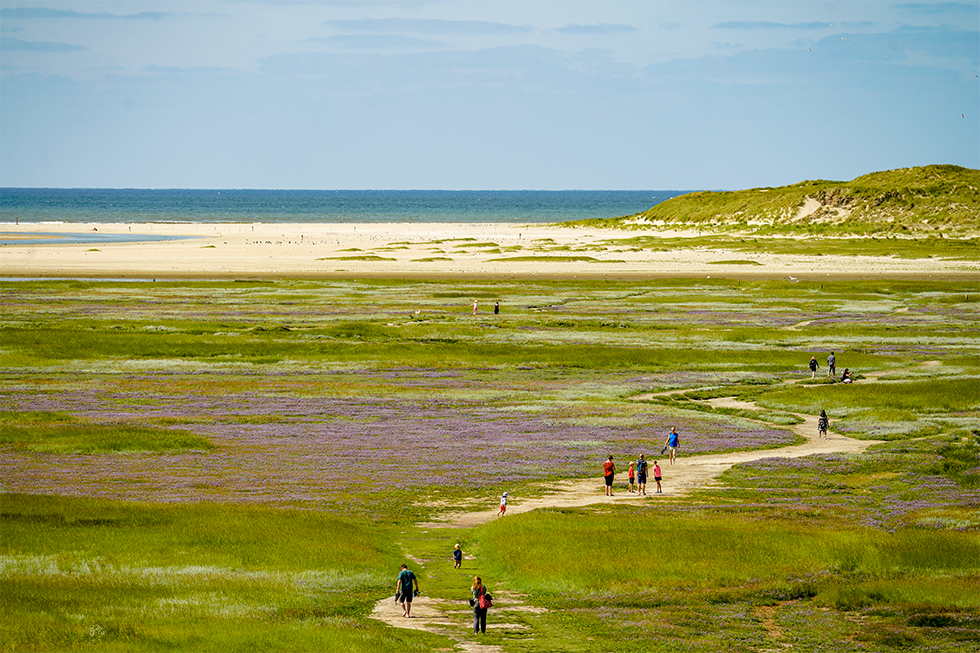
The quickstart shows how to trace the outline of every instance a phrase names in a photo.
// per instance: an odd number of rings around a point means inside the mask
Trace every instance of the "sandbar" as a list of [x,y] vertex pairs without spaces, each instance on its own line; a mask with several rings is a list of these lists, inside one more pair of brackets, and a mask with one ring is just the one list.
[[[774,278],[815,281],[827,278],[980,278],[980,262],[940,257],[913,259],[885,256],[830,256],[750,252],[682,245],[651,249],[631,246],[626,240],[640,236],[674,239],[698,236],[697,232],[658,229],[631,231],[538,224],[482,223],[140,223],[136,224],[28,223],[0,224],[0,278],[243,279],[417,278],[422,279],[637,279],[667,277]],[[56,234],[59,239],[36,244],[37,237]]]

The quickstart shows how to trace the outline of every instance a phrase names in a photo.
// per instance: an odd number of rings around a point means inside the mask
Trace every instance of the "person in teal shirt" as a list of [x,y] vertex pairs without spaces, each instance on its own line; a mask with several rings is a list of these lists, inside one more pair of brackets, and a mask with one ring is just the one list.
[[418,583],[417,578],[412,571],[408,569],[407,564],[402,564],[396,585],[396,602],[402,603],[403,611],[403,617],[411,618],[411,608],[414,595],[418,593]]

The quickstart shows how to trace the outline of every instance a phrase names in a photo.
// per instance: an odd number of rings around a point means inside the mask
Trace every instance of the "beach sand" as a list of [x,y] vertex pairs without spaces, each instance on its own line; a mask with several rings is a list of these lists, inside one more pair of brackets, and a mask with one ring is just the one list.
[[[470,278],[493,279],[532,278],[651,278],[671,276],[745,278],[793,278],[812,281],[828,278],[927,277],[939,278],[978,277],[979,262],[936,258],[922,259],[789,255],[779,255],[681,246],[662,251],[634,248],[621,241],[642,236],[667,238],[690,237],[697,233],[659,230],[629,231],[539,225],[450,223],[198,224],[151,223],[129,224],[0,224],[0,276],[7,278],[106,278],[161,279],[217,278],[240,279],[315,278]],[[60,243],[30,244],[34,235],[63,235]],[[71,242],[71,233],[85,236],[87,242]],[[174,238],[170,240],[140,240],[142,236]],[[113,235],[133,240],[111,242]]]

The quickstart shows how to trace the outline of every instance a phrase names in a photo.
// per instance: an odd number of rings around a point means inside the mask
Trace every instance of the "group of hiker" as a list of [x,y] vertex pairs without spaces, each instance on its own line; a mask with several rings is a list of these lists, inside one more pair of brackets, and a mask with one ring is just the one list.
[[[827,358],[828,378],[836,379],[836,357],[833,350]],[[811,378],[815,378],[816,371],[820,366],[815,356],[812,356],[809,363],[809,368],[812,374]],[[851,372],[849,368],[845,368],[840,379],[844,383],[850,383],[853,381]]]
[[[472,583],[469,603],[473,610],[474,634],[485,633],[488,608],[492,607],[492,597],[483,584],[480,576],[475,576]],[[417,576],[408,567],[407,563],[403,563],[398,576],[395,589],[395,602],[401,604],[404,618],[411,618],[412,600],[420,595]],[[454,568],[460,569],[462,560],[462,552],[459,544],[456,544],[452,555],[454,562]]]
[[[654,460],[651,469],[642,452],[635,461],[630,461],[628,469],[628,489],[630,493],[637,493],[645,496],[648,472],[648,468],[652,472],[656,486],[656,493],[662,493],[662,472],[658,460]],[[669,452],[669,464],[674,464],[676,460],[676,452],[679,445],[679,435],[673,426],[660,452],[662,456]],[[605,495],[613,496],[613,485],[616,469],[613,456],[609,455],[603,466],[603,473],[605,485]]]

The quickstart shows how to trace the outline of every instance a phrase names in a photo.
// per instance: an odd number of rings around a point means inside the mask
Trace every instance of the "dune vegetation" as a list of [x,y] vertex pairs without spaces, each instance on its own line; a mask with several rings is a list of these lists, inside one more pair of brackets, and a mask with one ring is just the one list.
[[[785,281],[687,278],[644,281],[538,280],[131,281],[0,281],[0,622],[0,651],[461,650],[461,642],[492,644],[506,651],[962,651],[980,639],[980,294],[976,280]],[[622,462],[660,451],[670,426],[682,433],[679,466],[699,455],[776,450],[802,441],[790,428],[822,409],[829,413],[831,435],[875,441],[865,452],[765,458],[734,465],[713,482],[683,495],[673,492],[665,468],[665,493],[639,501],[541,509],[457,529],[448,515],[491,510],[503,490],[514,502],[558,496],[563,481],[596,478],[606,455]],[[441,625],[429,630],[398,629],[370,616],[380,601],[390,605],[398,566],[410,563]],[[472,575],[480,573],[497,599],[486,635],[474,640],[467,601]],[[725,408],[705,400],[732,396],[755,407]],[[461,570],[453,570],[450,555],[455,542],[467,553]],[[828,378],[825,360],[836,352],[838,378]],[[856,373],[853,385],[838,382],[844,366]],[[811,355],[822,365],[814,377],[806,367]]]
[[886,236],[968,239],[977,247],[978,226],[977,217],[980,213],[980,171],[949,165],[931,165],[866,174],[849,182],[810,180],[787,186],[759,188],[727,192],[709,191],[690,193],[670,199],[634,216],[582,222],[569,224],[607,227],[644,228],[652,224],[669,227],[761,235]]

